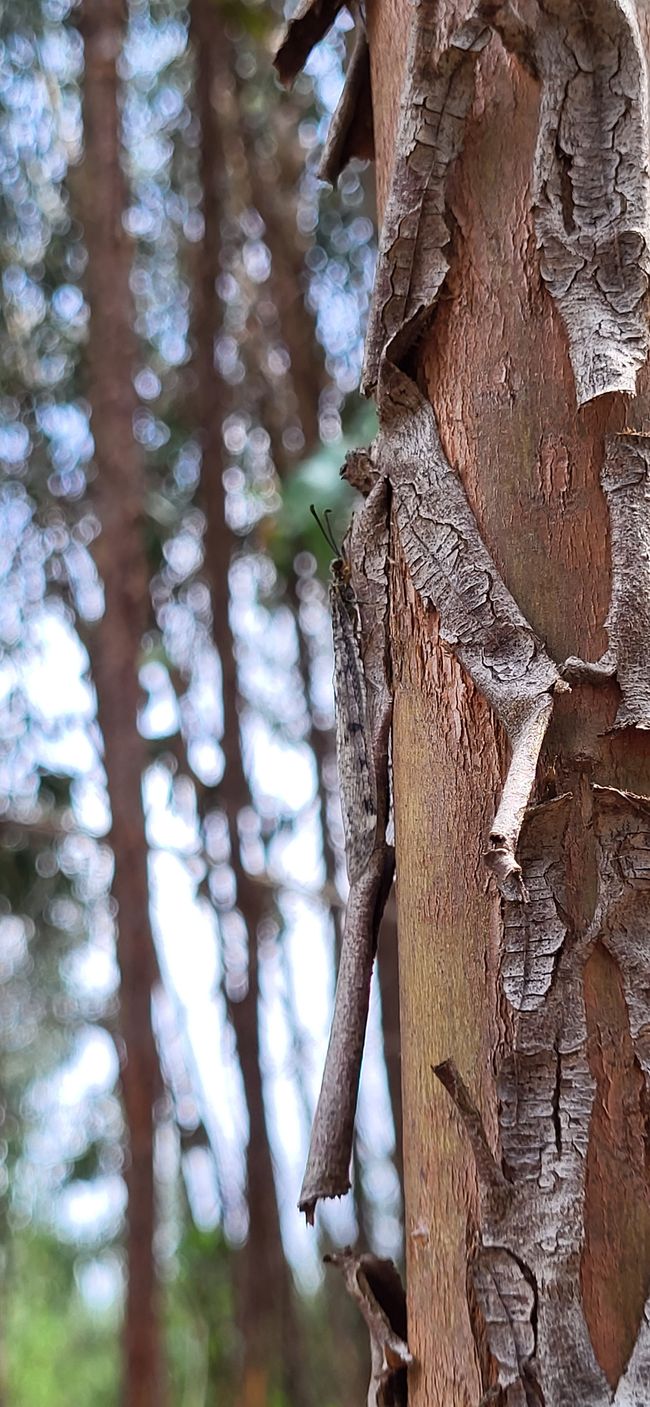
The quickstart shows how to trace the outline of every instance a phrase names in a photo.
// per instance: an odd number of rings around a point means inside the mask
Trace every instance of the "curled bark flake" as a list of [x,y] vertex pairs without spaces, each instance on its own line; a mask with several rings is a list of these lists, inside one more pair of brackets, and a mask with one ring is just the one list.
[[630,727],[650,729],[650,435],[626,433],[609,437],[600,480],[608,502],[612,543],[612,597],[606,624],[610,648],[598,663],[590,664],[575,658],[566,661],[563,672],[567,678],[597,680],[616,674],[623,697],[614,726],[615,730]]
[[357,1258],[349,1247],[342,1252],[325,1255],[325,1262],[334,1265],[342,1271],[348,1292],[356,1303],[366,1323],[369,1333],[371,1356],[371,1373],[367,1401],[368,1407],[406,1407],[407,1395],[406,1368],[414,1361],[406,1343],[406,1298],[399,1274],[393,1262],[366,1253]]
[[283,85],[288,86],[293,82],[303,67],[313,48],[325,35],[334,22],[345,0],[301,0],[287,27],[274,59],[274,66]]
[[637,373],[648,357],[649,340],[646,298],[650,268],[650,130],[648,104],[648,64],[640,32],[635,0],[591,0],[587,7],[579,0],[541,0],[525,7],[525,20],[515,21],[511,7],[488,0],[480,8],[499,31],[506,47],[529,54],[542,83],[540,120],[533,175],[533,200],[542,276],[559,307],[567,332],[579,406],[607,392],[634,392]]
[[346,854],[351,885],[345,919],[332,1025],[299,1205],[311,1224],[318,1199],[342,1196],[348,1191],[356,1103],[367,1020],[371,979],[379,927],[394,872],[394,851],[386,842],[389,805],[389,776],[388,757],[392,707],[387,630],[388,596],[387,564],[389,532],[388,502],[389,486],[385,480],[376,483],[360,513],[355,516],[345,545],[343,562],[335,563],[334,613],[335,681],[339,773],[346,842]]
[[501,966],[501,979],[504,993],[513,1008],[520,1011],[533,1011],[541,1005],[550,987],[560,951],[567,932],[563,901],[563,854],[572,798],[563,795],[544,807],[537,807],[527,814],[522,831],[518,851],[523,883],[528,895],[527,904],[517,900],[506,901],[503,906],[504,942]]
[[353,47],[346,72],[342,93],[331,120],[328,134],[318,168],[318,174],[321,179],[334,185],[347,164],[354,157],[366,160],[374,160],[374,133],[371,95],[369,50],[365,26],[361,17],[358,17]]
[[445,251],[451,235],[446,220],[445,188],[448,169],[462,148],[465,119],[473,99],[475,59],[490,37],[483,21],[469,21],[452,38],[446,50],[436,57],[434,23],[431,7],[422,0],[417,9],[410,40],[392,182],[381,233],[376,276],[366,338],[362,390],[368,395],[376,385],[383,352],[392,337],[407,328],[411,340],[423,327],[432,310],[449,268]]
[[485,858],[506,898],[524,897],[520,869],[514,853],[534,780],[539,753],[552,710],[554,692],[566,688],[556,667],[508,591],[484,545],[460,480],[450,467],[441,446],[434,412],[413,381],[384,355],[378,397],[381,432],[373,448],[373,459],[391,481],[401,544],[413,583],[425,601],[439,612],[441,638],[448,643],[505,728],[511,748],[511,760]]

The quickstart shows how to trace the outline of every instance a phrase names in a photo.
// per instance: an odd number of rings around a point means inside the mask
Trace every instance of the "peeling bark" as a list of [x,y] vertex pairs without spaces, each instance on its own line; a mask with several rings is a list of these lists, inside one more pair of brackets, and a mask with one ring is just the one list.
[[388,752],[392,710],[387,634],[388,590],[388,486],[383,479],[371,489],[367,501],[352,522],[341,562],[334,562],[332,594],[335,654],[335,694],[337,706],[337,751],[350,890],[346,912],[332,1026],[299,1205],[311,1224],[318,1199],[342,1196],[348,1191],[355,1113],[378,931],[394,871],[394,852],[386,842],[389,806]]
[[353,46],[346,72],[342,93],[332,118],[327,138],[318,168],[320,178],[333,184],[353,157],[371,161],[374,157],[374,137],[370,82],[370,66],[367,36],[363,19],[358,15]]
[[376,277],[366,336],[362,389],[368,395],[376,386],[383,352],[392,337],[403,332],[405,344],[424,330],[450,266],[445,251],[450,239],[445,191],[447,173],[462,146],[465,119],[474,95],[474,60],[489,39],[489,29],[480,21],[469,22],[455,34],[443,55],[436,57],[433,7],[421,3],[417,8],[410,41],[391,189],[382,224]]
[[325,1262],[334,1265],[342,1271],[348,1292],[356,1303],[367,1325],[371,1352],[371,1376],[367,1399],[367,1407],[406,1407],[407,1395],[406,1368],[413,1360],[406,1341],[406,1300],[399,1274],[393,1262],[367,1253],[357,1258],[349,1247],[343,1251],[325,1256]]
[[441,639],[451,646],[505,728],[513,752],[500,803],[490,833],[486,861],[507,897],[521,892],[520,868],[514,853],[534,781],[539,753],[553,708],[553,694],[566,688],[558,670],[509,593],[485,547],[460,482],[449,465],[442,450],[433,409],[412,380],[384,354],[377,401],[381,428],[370,455],[391,483],[401,547],[414,585],[425,602],[439,611]]
[[648,61],[640,30],[635,0],[592,0],[586,5],[576,0],[528,0],[520,11],[499,0],[484,0],[479,11],[493,22],[505,45],[531,65],[541,81],[541,108],[533,174],[533,199],[542,275],[552,297],[556,300],[567,330],[578,406],[611,391],[634,392],[637,372],[647,359],[649,346],[647,295],[650,266],[650,129],[648,103]]
[[[379,0],[368,16],[380,182],[392,170],[366,352],[364,389],[376,389],[380,431],[371,451],[350,457],[345,476],[366,491],[388,479],[392,506],[391,627],[401,989],[404,1011],[407,1260],[417,1372],[410,1384],[417,1407],[496,1398],[515,1407],[639,1407],[649,1400],[650,1262],[648,871],[650,802],[631,790],[650,790],[648,651],[647,425],[648,421],[648,11],[629,0],[522,0],[517,7],[484,0],[463,30],[454,0],[408,9],[397,0]],[[608,652],[596,667],[571,656],[561,672],[577,685],[568,699],[552,655],[599,652],[608,591],[607,524],[596,474],[605,451],[602,484],[609,509],[613,563]],[[426,1044],[436,1048],[436,1072],[459,1113],[480,1194],[476,1207],[467,1160],[450,1133],[448,1103],[426,1083]],[[484,892],[475,838],[501,778],[505,779],[487,857],[502,892]],[[399,119],[389,38],[397,13],[410,32]],[[634,390],[638,374],[643,394],[632,406],[604,392]],[[430,1098],[436,1116],[428,1144],[419,1127]],[[437,773],[424,777],[419,754],[424,737]],[[457,269],[444,298],[452,229]],[[460,1050],[475,1103],[450,1057]],[[607,734],[615,709],[614,671],[622,697],[613,732]],[[485,33],[490,24],[517,65]],[[494,1361],[486,1372],[485,1337]]]
[[598,663],[592,664],[572,658],[566,661],[563,672],[567,678],[596,681],[616,675],[623,697],[613,728],[650,728],[650,570],[650,439],[647,435],[627,433],[609,440],[600,480],[609,505],[612,545],[612,600],[606,623],[610,647]]
[[[523,829],[521,853],[524,881],[532,890],[534,872],[553,873],[537,923],[542,947],[554,945],[558,924],[571,932],[571,940],[558,955],[553,983],[543,980],[544,994],[525,1008],[519,998],[513,1050],[501,1060],[498,1072],[500,1146],[505,1174],[494,1159],[479,1114],[456,1070],[447,1062],[435,1070],[455,1102],[473,1151],[480,1192],[481,1243],[474,1271],[474,1284],[507,1403],[543,1404],[547,1407],[641,1407],[650,1393],[650,1300],[644,1304],[647,1286],[638,1286],[637,1331],[611,1383],[595,1355],[580,1285],[590,1213],[585,1183],[593,1131],[596,1082],[590,1068],[583,974],[591,955],[600,943],[620,970],[635,1058],[647,1077],[650,1067],[650,917],[646,898],[650,881],[650,801],[598,785],[586,792],[595,849],[597,892],[594,916],[584,927],[566,922],[569,908],[567,849],[561,842],[575,798],[567,796],[532,809]],[[630,1206],[630,1214],[650,1247],[650,1220],[645,1167],[646,1147],[642,1138],[637,1153],[639,1188],[638,1210]],[[527,970],[527,913],[520,925],[510,925],[510,955],[517,951],[515,933],[521,934],[517,967]],[[643,1121],[642,1080],[637,1083],[637,1118]],[[610,1181],[609,1197],[618,1198],[618,1182]]]
[[274,61],[275,67],[281,82],[288,86],[296,77],[303,67],[312,49],[325,35],[334,22],[338,13],[343,6],[345,0],[302,0],[288,24]]

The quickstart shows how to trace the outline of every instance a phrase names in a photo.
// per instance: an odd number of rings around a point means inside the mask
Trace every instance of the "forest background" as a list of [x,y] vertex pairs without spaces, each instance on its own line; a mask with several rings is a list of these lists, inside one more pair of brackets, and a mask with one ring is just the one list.
[[367,1350],[355,1310],[321,1268],[327,1245],[349,1242],[401,1259],[399,1044],[394,918],[388,914],[361,1087],[352,1194],[321,1212],[317,1234],[306,1229],[295,1208],[328,1033],[345,878],[332,730],[331,649],[326,581],[329,552],[308,510],[333,508],[335,532],[345,527],[352,497],[336,473],[347,449],[372,437],[374,415],[355,395],[375,252],[372,184],[357,161],[331,192],[315,176],[319,152],[339,92],[350,20],[343,13],[288,96],[270,67],[282,13],[239,0],[132,0],[127,14],[112,0],[71,7],[63,0],[8,0],[0,21],[0,1397],[2,1407],[218,1402],[281,1407],[363,1400]]

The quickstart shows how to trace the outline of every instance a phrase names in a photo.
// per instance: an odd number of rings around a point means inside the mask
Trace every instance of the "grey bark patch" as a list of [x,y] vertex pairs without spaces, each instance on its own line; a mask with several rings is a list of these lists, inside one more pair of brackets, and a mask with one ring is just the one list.
[[650,437],[643,434],[624,433],[608,438],[601,480],[608,503],[612,543],[612,597],[606,624],[610,647],[599,662],[593,665],[575,658],[567,660],[562,670],[566,677],[596,680],[615,674],[623,695],[614,726],[617,730],[626,727],[650,728]]
[[[478,1114],[460,1078],[443,1080],[456,1105],[474,1153],[480,1193],[481,1243],[474,1280],[507,1403],[542,1403],[547,1407],[635,1407],[650,1401],[650,1299],[643,1310],[632,1355],[614,1391],[595,1358],[581,1302],[580,1270],[584,1239],[585,1168],[596,1085],[589,1068],[583,985],[584,963],[597,944],[602,942],[619,964],[636,1058],[650,1084],[650,801],[609,788],[593,787],[589,792],[593,811],[589,825],[596,849],[597,895],[594,916],[582,931],[573,930],[558,955],[556,976],[532,1010],[519,1006],[513,1048],[501,1061],[497,1080],[500,1152],[505,1175],[491,1171],[497,1160],[485,1155],[486,1132],[477,1130]],[[569,870],[562,872],[560,843],[571,798],[565,796],[530,811],[520,839],[524,871],[534,863],[546,876],[556,910],[564,913]],[[539,917],[541,928],[553,922],[551,911]],[[521,1389],[517,1396],[515,1370],[519,1370]]]
[[647,295],[650,270],[650,129],[648,103],[648,62],[640,32],[636,0],[539,0],[524,6],[520,19],[513,7],[484,0],[479,12],[493,23],[507,48],[528,58],[541,80],[540,118],[533,174],[533,205],[543,278],[562,315],[567,332],[578,406],[608,392],[634,392],[637,372],[647,359],[649,347]]
[[489,29],[481,22],[471,21],[456,33],[442,55],[436,55],[433,8],[422,1],[417,7],[410,39],[392,181],[381,232],[376,275],[366,337],[362,389],[368,395],[376,386],[382,355],[392,336],[408,327],[411,340],[430,314],[450,266],[445,251],[451,237],[447,221],[445,187],[448,170],[462,147],[465,119],[473,99],[475,58],[489,40]]
[[406,1299],[399,1274],[392,1261],[365,1254],[357,1257],[348,1246],[343,1252],[326,1255],[323,1259],[341,1270],[348,1292],[359,1308],[368,1329],[371,1355],[371,1375],[367,1399],[368,1407],[406,1407],[407,1395],[406,1369],[414,1361],[406,1341]]
[[563,856],[571,803],[570,796],[563,796],[544,806],[533,808],[522,832],[518,853],[524,887],[528,895],[528,903],[524,905],[517,901],[506,901],[503,906],[504,937],[501,964],[501,979],[504,993],[512,1007],[519,1011],[532,1011],[541,1005],[552,982],[558,956],[567,933],[567,924],[563,907]]
[[484,1317],[490,1347],[498,1366],[498,1385],[504,1390],[508,1407],[528,1407],[529,1402],[539,1404],[541,1400],[537,1392],[533,1397],[532,1374],[532,1361],[536,1346],[534,1327],[536,1293],[516,1259],[507,1251],[501,1248],[481,1248],[473,1267],[473,1282],[479,1304]]

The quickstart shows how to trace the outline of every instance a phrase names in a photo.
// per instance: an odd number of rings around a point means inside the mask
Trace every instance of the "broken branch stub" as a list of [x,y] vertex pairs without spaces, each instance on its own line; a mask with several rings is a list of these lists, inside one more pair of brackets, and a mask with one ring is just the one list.
[[366,1253],[357,1258],[349,1247],[341,1252],[327,1255],[323,1259],[341,1270],[348,1292],[359,1308],[368,1328],[371,1356],[371,1373],[367,1401],[368,1407],[406,1407],[407,1395],[406,1370],[413,1360],[406,1341],[406,1298],[399,1274],[393,1262]]

